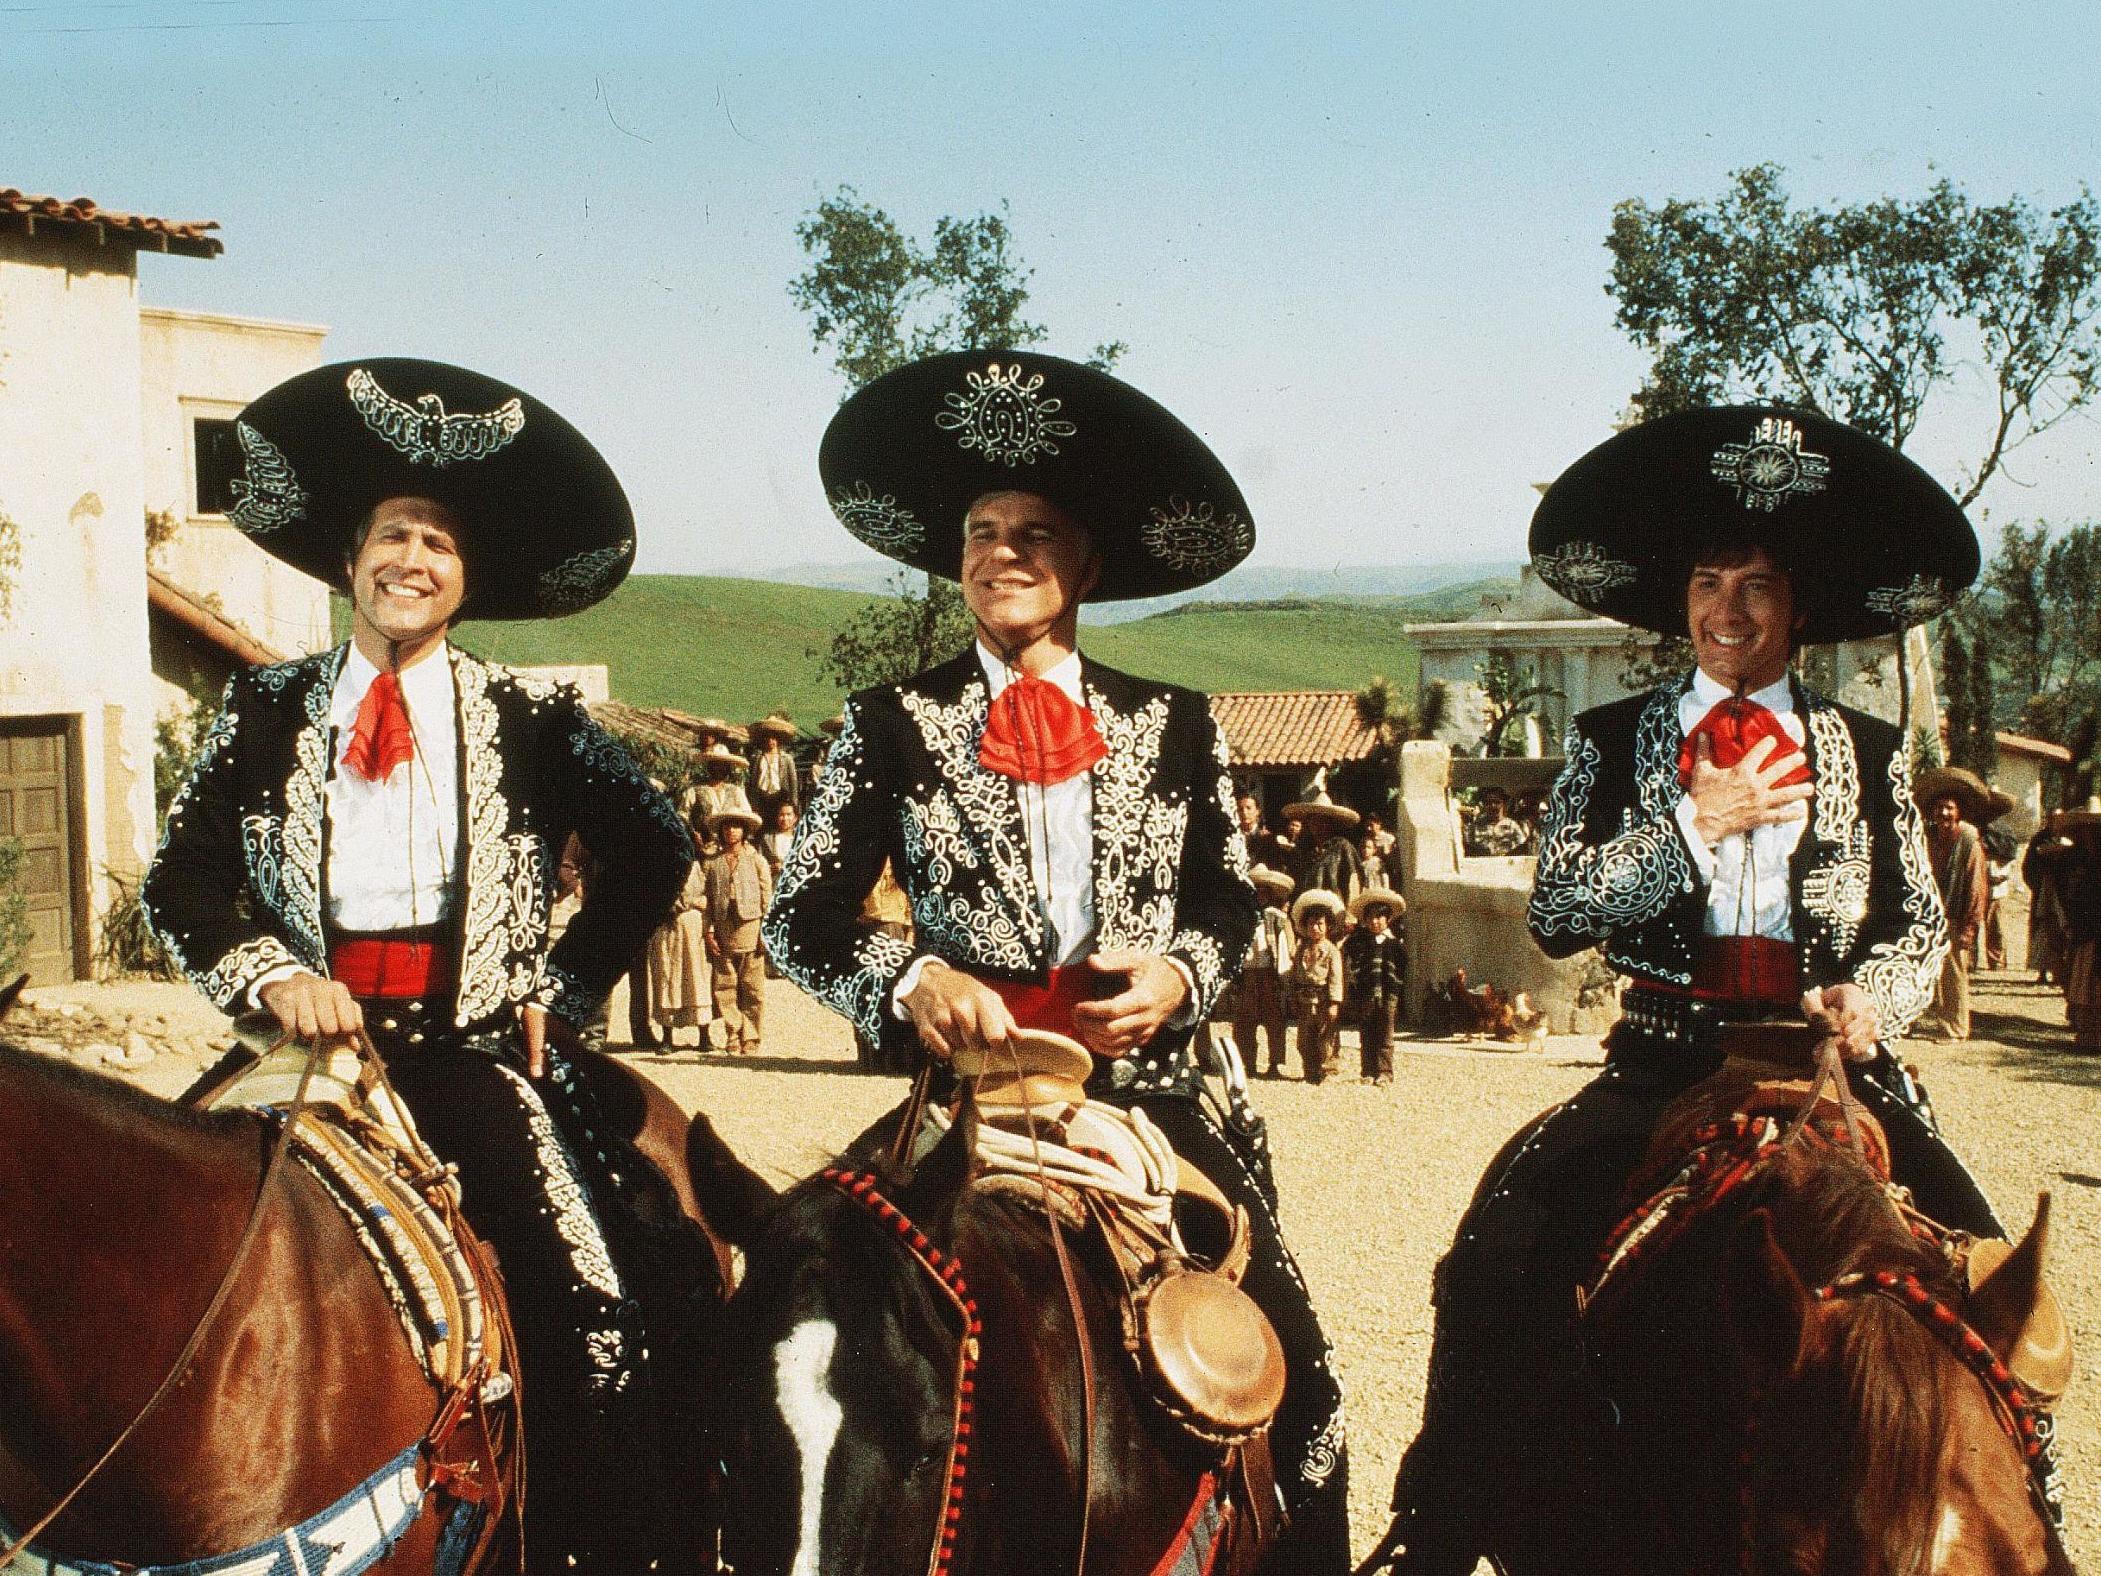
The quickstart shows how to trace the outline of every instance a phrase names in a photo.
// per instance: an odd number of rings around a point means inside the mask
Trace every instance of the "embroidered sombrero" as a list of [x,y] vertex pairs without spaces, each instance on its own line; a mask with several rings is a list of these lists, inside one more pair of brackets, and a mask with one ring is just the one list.
[[1945,611],[1976,577],[1980,565],[1976,535],[1953,497],[1916,463],[1867,434],[1815,413],[1770,406],[1733,406],[1684,411],[1622,431],[1575,462],[1550,486],[1530,522],[1532,563],[1543,582],[1585,610],[1668,635],[1685,635],[1685,585],[1697,554],[1717,546],[1765,547],[1791,572],[1804,644],[1887,635]]
[[963,520],[970,504],[990,491],[1017,490],[1044,495],[1089,526],[1102,557],[1101,575],[1090,601],[1152,596],[1194,588],[1222,576],[1250,553],[1256,536],[1247,503],[1221,462],[1198,436],[1158,403],[1106,372],[1032,350],[987,350],[936,355],[888,373],[854,394],[833,417],[821,444],[818,467],[832,509],[850,532],[879,553],[951,580],[959,574]]
[[252,402],[235,422],[244,473],[233,479],[230,518],[251,540],[285,562],[342,590],[352,533],[379,503],[397,496],[428,496],[462,519],[467,588],[464,617],[502,619],[563,616],[591,606],[615,589],[633,565],[635,538],[632,508],[610,466],[583,435],[547,406],[508,384],[459,367],[406,358],[378,358],[315,368],[281,383]]

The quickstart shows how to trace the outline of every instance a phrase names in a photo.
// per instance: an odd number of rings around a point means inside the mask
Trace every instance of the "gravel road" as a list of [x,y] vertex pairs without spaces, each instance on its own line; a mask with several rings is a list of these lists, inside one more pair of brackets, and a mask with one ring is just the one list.
[[[1392,1474],[1419,1418],[1430,1331],[1429,1276],[1486,1161],[1522,1120],[1583,1084],[1599,1064],[1595,1040],[1552,1039],[1543,1054],[1409,1043],[1400,1050],[1393,1085],[1260,1083],[1257,1096],[1276,1143],[1286,1226],[1337,1347],[1347,1393],[1353,1458],[1352,1514],[1360,1554],[1383,1532]],[[2051,1274],[2087,1363],[2058,1412],[2063,1464],[2071,1486],[2069,1540],[2076,1561],[2101,1568],[2101,1326],[2101,1059],[2068,1056],[2061,998],[2016,976],[1980,978],[1974,1041],[1959,1047],[1908,1043],[1903,1050],[1928,1083],[1944,1128],[2017,1234],[2026,1225],[2039,1189],[2054,1194]],[[771,984],[765,1052],[734,1060],[689,1049],[636,1056],[636,1062],[688,1108],[705,1109],[734,1148],[763,1173],[783,1182],[804,1175],[903,1095],[903,1080],[856,1075],[846,1027],[781,981]],[[37,1028],[86,1061],[85,1035],[122,1047],[127,1026],[143,1026],[157,1053],[141,1065],[107,1068],[165,1094],[183,1086],[222,1031],[224,1023],[181,987],[129,985],[36,992]],[[57,1016],[64,1002],[76,1003],[76,1020]]]

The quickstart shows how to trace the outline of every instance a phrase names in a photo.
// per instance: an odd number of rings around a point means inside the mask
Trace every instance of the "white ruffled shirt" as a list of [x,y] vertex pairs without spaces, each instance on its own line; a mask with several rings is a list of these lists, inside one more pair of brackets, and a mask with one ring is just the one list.
[[[1754,828],[1749,835],[1733,834],[1711,849],[1695,829],[1696,810],[1689,795],[1680,799],[1675,815],[1688,849],[1709,891],[1703,931],[1715,936],[1754,936],[1793,941],[1789,865],[1807,824],[1806,816]],[[1698,670],[1678,705],[1681,733],[1688,736],[1713,707],[1734,692]],[[1773,711],[1787,737],[1800,749],[1806,738],[1806,726],[1795,710],[1790,682],[1785,678],[1745,697]]]
[[[1053,967],[1075,965],[1092,952],[1096,925],[1093,891],[1092,774],[1090,770],[1049,786],[1025,781],[1015,782],[1030,862],[1031,883],[1051,932]],[[1075,651],[1039,676],[1086,709],[1080,654]],[[995,701],[1019,674],[980,641],[974,648],[988,685],[989,699]],[[892,992],[893,1008],[899,1018],[908,1017],[901,1004],[918,982],[930,955],[915,958]],[[1190,1021],[1195,997],[1194,978],[1179,959],[1168,959],[1190,988],[1190,1000],[1169,1022],[1176,1027]]]

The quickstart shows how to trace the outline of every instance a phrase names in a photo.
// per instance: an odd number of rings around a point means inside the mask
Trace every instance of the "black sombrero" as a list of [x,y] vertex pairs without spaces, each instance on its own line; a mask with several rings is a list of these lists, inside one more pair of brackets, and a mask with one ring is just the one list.
[[1971,584],[1980,569],[1977,538],[1957,502],[1927,472],[1888,445],[1819,414],[1777,407],[1737,406],[1685,411],[1622,431],[1575,462],[1550,486],[1530,522],[1530,554],[1541,580],[1588,611],[1668,635],[1684,635],[1686,579],[1698,555],[1717,546],[1762,546],[1791,571],[1804,643],[1887,635],[1940,614]]
[[252,541],[285,562],[342,590],[352,533],[379,503],[396,496],[428,497],[444,505],[463,521],[462,555],[468,566],[465,617],[514,619],[572,614],[603,599],[624,579],[635,557],[633,510],[609,465],[582,433],[545,405],[504,382],[449,364],[404,358],[380,358],[321,367],[286,380],[251,403],[235,423],[245,471],[232,482],[231,519]]
[[1220,577],[1246,557],[1256,538],[1248,506],[1225,467],[1198,436],[1157,402],[1103,371],[1028,350],[987,350],[937,355],[891,372],[854,394],[831,420],[820,447],[819,469],[833,511],[852,534],[888,557],[951,580],[959,575],[963,518],[972,502],[989,492],[1016,489],[1046,496],[1089,526],[1103,560],[1090,601],[1154,596],[1194,588]]

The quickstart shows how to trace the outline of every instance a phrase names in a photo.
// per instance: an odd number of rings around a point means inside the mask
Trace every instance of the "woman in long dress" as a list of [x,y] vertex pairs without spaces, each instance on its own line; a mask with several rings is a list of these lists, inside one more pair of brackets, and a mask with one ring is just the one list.
[[708,1047],[708,1025],[714,1016],[710,964],[706,952],[705,884],[698,859],[689,872],[672,913],[652,936],[648,951],[649,1015],[653,1027],[662,1035],[667,1049],[679,1044],[677,1031],[688,1027],[697,1031],[696,1043],[702,1050]]

